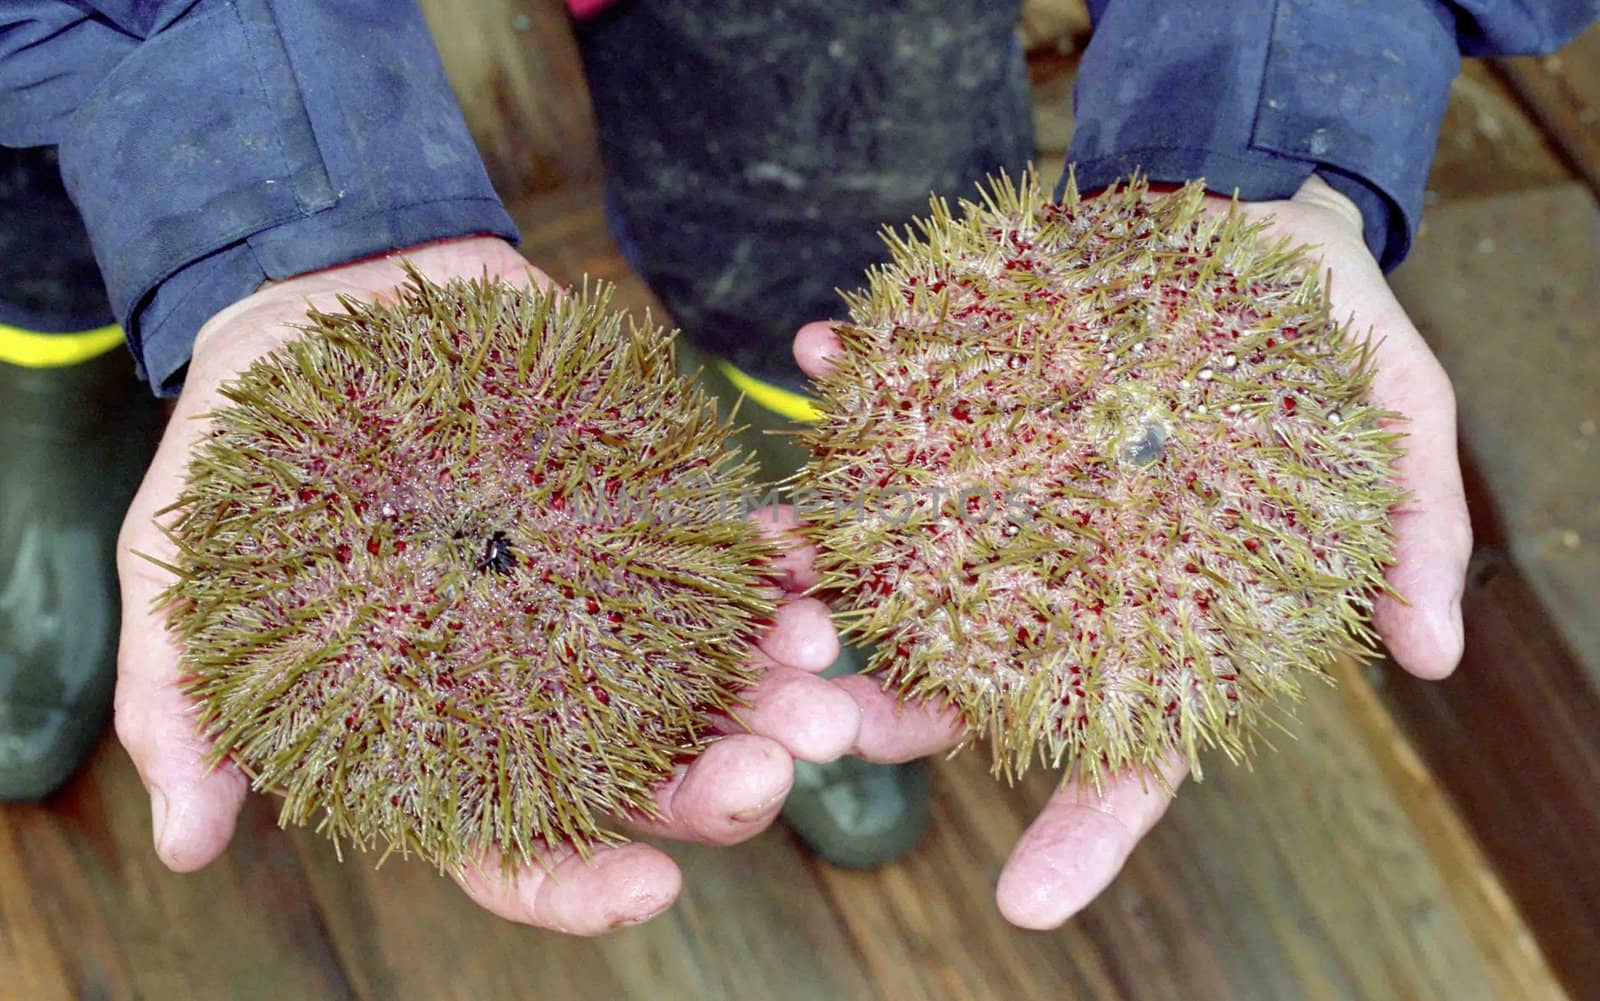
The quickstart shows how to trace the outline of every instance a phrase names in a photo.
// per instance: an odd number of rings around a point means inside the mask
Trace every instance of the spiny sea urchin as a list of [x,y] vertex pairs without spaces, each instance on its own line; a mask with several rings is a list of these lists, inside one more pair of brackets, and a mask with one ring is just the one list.
[[956,708],[974,732],[991,737],[997,773],[1020,774],[1035,756],[1097,779],[1107,771],[1218,746],[1237,758],[1272,711],[1343,652],[1367,651],[1374,639],[1365,622],[1393,548],[1387,513],[1403,494],[1390,480],[1398,435],[1380,424],[1391,415],[1364,402],[1372,373],[1367,350],[1332,318],[1321,284],[1302,250],[1264,240],[1263,223],[1204,208],[1201,185],[1154,198],[1140,180],[1086,200],[1070,184],[1060,205],[1047,201],[1031,174],[1018,186],[1003,178],[958,217],[938,198],[929,217],[904,234],[888,233],[893,260],[869,273],[869,289],[845,296],[853,321],[838,329],[843,350],[819,385],[821,420],[803,436],[814,455],[800,481],[821,496],[807,508],[826,590],[839,594],[849,633],[878,644],[870,665],[905,695]]
[[675,373],[671,335],[608,312],[609,289],[541,293],[486,279],[437,285],[413,271],[390,305],[343,300],[341,312],[309,312],[304,334],[227,385],[166,528],[179,553],[166,599],[201,728],[252,777],[255,787],[283,794],[282,822],[312,822],[335,840],[420,855],[445,869],[496,850],[505,864],[534,860],[540,839],[589,847],[618,837],[601,826],[608,813],[656,814],[650,790],[707,739],[711,713],[730,709],[753,677],[744,655],[773,606],[762,579],[771,546],[725,502],[751,479],[752,463],[732,452],[711,398]]

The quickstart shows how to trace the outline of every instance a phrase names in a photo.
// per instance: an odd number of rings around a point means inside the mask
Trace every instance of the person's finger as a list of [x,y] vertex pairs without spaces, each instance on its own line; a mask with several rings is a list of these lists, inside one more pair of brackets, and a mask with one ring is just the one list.
[[1375,348],[1371,403],[1405,416],[1397,428],[1405,434],[1394,474],[1411,497],[1391,513],[1395,534],[1395,561],[1386,578],[1404,602],[1383,595],[1374,605],[1374,623],[1398,664],[1424,679],[1450,675],[1462,655],[1463,637],[1460,603],[1473,541],[1458,458],[1455,399],[1450,381],[1369,257],[1341,261],[1331,269],[1330,302],[1336,316],[1351,316],[1356,330],[1367,332]]
[[452,876],[472,900],[493,914],[511,921],[575,935],[594,936],[651,919],[669,907],[681,890],[682,878],[677,866],[662,851],[641,843],[598,848],[587,862],[570,848],[552,850],[545,867],[531,866],[504,873],[497,858],[473,862]]
[[779,545],[781,554],[772,562],[772,574],[785,591],[796,594],[804,593],[816,585],[819,578],[814,566],[817,553],[816,547],[798,536],[799,517],[795,506],[786,504],[776,504],[763,507],[753,512],[752,517],[765,536]]
[[765,667],[761,679],[744,694],[751,704],[734,712],[723,728],[730,732],[749,731],[778,742],[794,757],[816,763],[830,762],[849,752],[856,743],[860,721],[860,710],[852,697],[835,683],[797,669],[769,663]]
[[837,660],[840,648],[837,632],[829,608],[817,598],[801,597],[780,604],[773,616],[773,623],[757,644],[764,654],[780,665],[812,673],[825,670]]
[[1002,872],[996,891],[996,903],[1005,919],[1022,928],[1043,930],[1058,927],[1089,903],[1110,884],[1139,840],[1151,829],[1170,803],[1172,792],[1187,774],[1187,766],[1174,760],[1160,769],[1167,786],[1154,776],[1126,773],[1113,777],[1098,791],[1087,781],[1072,781],[1055,792],[1015,847]]
[[1396,535],[1395,561],[1386,577],[1403,602],[1384,595],[1374,605],[1374,625],[1398,663],[1413,674],[1430,679],[1449,675],[1460,659],[1463,643],[1460,603],[1472,544],[1457,451],[1454,396],[1447,376],[1395,297],[1362,239],[1360,212],[1350,201],[1313,175],[1287,206],[1281,203],[1243,206],[1249,215],[1271,215],[1276,232],[1314,248],[1313,255],[1329,277],[1328,294],[1333,317],[1349,320],[1354,332],[1371,340],[1375,354],[1371,402],[1407,418],[1398,428],[1405,433],[1395,477],[1412,497],[1392,513]]
[[823,377],[831,370],[830,359],[843,349],[831,322],[819,321],[806,324],[799,329],[793,343],[793,352],[796,362],[805,374],[813,378]]
[[950,749],[963,741],[966,732],[958,714],[952,709],[938,709],[924,702],[909,700],[902,703],[895,692],[885,690],[880,679],[862,674],[833,679],[833,684],[847,693],[855,701],[860,713],[860,723],[854,753],[865,760],[882,763],[898,763],[912,760]]
[[153,840],[160,859],[177,872],[197,870],[218,857],[230,839],[249,783],[230,761],[210,767],[211,744],[195,731],[193,704],[179,689],[179,653],[154,605],[158,596],[171,582],[170,574],[136,554],[140,552],[171,562],[175,557],[169,542],[154,528],[153,497],[168,495],[162,484],[176,483],[173,463],[186,452],[187,440],[197,433],[192,422],[169,431],[132,506],[119,541],[117,559],[123,614],[120,636],[114,712],[114,727],[151,798]]
[[1395,533],[1395,561],[1388,574],[1389,583],[1405,601],[1382,595],[1374,607],[1374,624],[1399,665],[1423,678],[1442,678],[1452,673],[1464,650],[1461,602],[1472,545],[1472,534],[1458,457],[1454,395],[1449,380],[1408,323],[1381,349],[1372,393],[1377,404],[1406,414],[1404,454],[1396,463],[1396,476],[1412,496],[1391,514]]
[[716,845],[728,845],[741,842],[765,829],[776,817],[793,785],[793,763],[789,754],[777,743],[761,736],[742,734],[718,738],[688,765],[679,767],[672,778],[655,790],[655,801],[662,815],[658,818],[626,817],[622,825],[634,833]]
[[195,733],[191,703],[172,682],[165,684],[141,684],[142,673],[123,667],[120,674],[114,712],[116,735],[130,756],[150,798],[152,840],[160,860],[175,872],[192,872],[207,865],[222,853],[231,838],[248,786],[247,780],[229,760],[213,768],[208,763],[211,744]]

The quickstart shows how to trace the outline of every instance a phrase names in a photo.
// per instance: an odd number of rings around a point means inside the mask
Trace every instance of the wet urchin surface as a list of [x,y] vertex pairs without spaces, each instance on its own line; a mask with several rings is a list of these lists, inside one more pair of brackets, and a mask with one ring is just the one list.
[[1176,754],[1194,763],[1207,746],[1240,758],[1266,722],[1339,655],[1371,650],[1368,616],[1393,550],[1388,510],[1403,497],[1391,478],[1399,434],[1367,399],[1372,369],[1367,350],[1333,319],[1321,284],[1303,251],[1263,239],[1262,226],[1233,212],[1205,212],[1199,184],[1156,198],[1139,182],[1084,200],[1070,186],[1060,204],[1047,201],[1030,175],[1019,186],[1003,179],[955,213],[937,199],[930,217],[889,240],[893,259],[870,274],[867,289],[846,296],[852,320],[838,329],[843,349],[817,387],[822,418],[804,435],[813,457],[800,481],[813,493],[805,513],[820,549],[821,589],[837,598],[849,633],[876,644],[870,667],[904,695],[956,708],[973,733],[991,740],[996,771],[1014,777],[1036,759],[1093,778]]
[[754,469],[729,447],[729,430],[702,389],[675,374],[671,335],[608,311],[609,289],[539,292],[485,279],[436,285],[414,272],[388,305],[343,301],[338,312],[310,312],[303,334],[229,383],[164,527],[178,546],[168,621],[181,645],[185,690],[199,702],[199,727],[250,776],[256,788],[282,794],[281,821],[315,825],[339,843],[421,856],[448,870],[487,852],[508,864],[536,859],[541,840],[590,847],[619,838],[604,826],[607,815],[656,813],[649,791],[706,743],[713,714],[734,708],[753,675],[744,658],[774,606],[764,580],[771,547],[728,499],[740,496]]

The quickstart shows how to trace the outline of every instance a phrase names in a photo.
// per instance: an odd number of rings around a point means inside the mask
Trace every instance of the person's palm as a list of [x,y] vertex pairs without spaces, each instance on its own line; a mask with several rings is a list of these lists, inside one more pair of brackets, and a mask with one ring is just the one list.
[[[151,795],[156,850],[166,864],[181,873],[198,869],[220,855],[230,838],[249,783],[231,762],[208,768],[209,744],[196,733],[192,705],[180,690],[180,654],[153,603],[171,577],[141,554],[172,560],[172,545],[157,528],[157,513],[178,497],[191,448],[206,432],[205,414],[224,402],[217,389],[262,355],[296,336],[309,304],[334,309],[338,295],[381,300],[405,279],[397,255],[344,265],[268,286],[215,316],[198,335],[182,396],[161,445],[125,520],[118,548],[123,610],[115,710],[115,728]],[[724,735],[657,792],[664,820],[630,825],[636,832],[729,845],[763,830],[777,814],[792,782],[793,757],[825,762],[848,750],[856,736],[858,713],[849,695],[814,675],[837,655],[837,639],[821,602],[788,594],[760,648],[763,679],[749,696],[753,706],[741,714],[751,733],[729,722]],[[567,847],[547,846],[547,866],[526,869],[505,881],[496,862],[458,875],[458,881],[477,903],[511,920],[587,935],[647,919],[666,907],[677,895],[681,877],[671,859],[653,847],[636,843],[597,850],[587,864]],[[516,283],[549,282],[504,242],[494,238],[469,238],[410,248],[403,256],[434,281],[491,275]],[[780,533],[789,514],[766,511],[764,526]]]
[[[1393,512],[1397,556],[1387,578],[1405,602],[1382,596],[1375,607],[1375,625],[1396,661],[1413,675],[1439,679],[1453,671],[1463,647],[1460,601],[1472,541],[1456,451],[1454,398],[1449,380],[1392,294],[1363,240],[1361,216],[1354,205],[1314,175],[1291,200],[1241,205],[1247,214],[1272,217],[1272,233],[1314,247],[1329,275],[1333,313],[1375,344],[1373,403],[1406,416],[1405,455],[1395,473],[1412,498]],[[1162,784],[1133,773],[1111,779],[1102,790],[1070,783],[1057,790],[1015,847],[999,879],[996,902],[1007,919],[1026,928],[1050,928],[1062,924],[1108,886],[1135,845],[1162,815],[1170,799]],[[861,705],[862,719],[856,753],[878,762],[908,760],[952,747],[963,738],[958,719],[914,703],[902,705],[873,678],[839,679]],[[814,377],[823,374],[840,345],[828,322],[804,326],[795,337],[795,357],[803,370]],[[1163,768],[1166,789],[1175,788],[1188,770],[1180,761]]]

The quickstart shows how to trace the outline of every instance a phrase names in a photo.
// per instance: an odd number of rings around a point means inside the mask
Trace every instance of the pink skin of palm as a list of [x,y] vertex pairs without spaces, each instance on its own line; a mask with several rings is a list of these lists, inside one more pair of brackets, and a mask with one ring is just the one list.
[[[1387,578],[1405,602],[1381,597],[1374,611],[1374,624],[1395,660],[1410,673],[1426,679],[1442,679],[1453,671],[1464,647],[1460,603],[1472,539],[1457,456],[1454,395],[1448,378],[1392,294],[1362,238],[1362,219],[1354,204],[1313,175],[1290,200],[1240,205],[1247,216],[1271,216],[1273,233],[1313,246],[1330,278],[1332,311],[1375,344],[1374,403],[1406,416],[1404,454],[1395,471],[1411,500],[1391,513],[1396,532],[1396,560]],[[1113,879],[1135,846],[1163,815],[1171,796],[1137,774],[1122,774],[1097,791],[1090,785],[1068,784],[1055,791],[1014,849],[997,883],[998,909],[1014,924],[1031,930],[1058,927],[1094,899]],[[904,761],[946,750],[961,740],[961,726],[955,718],[913,703],[903,706],[872,677],[839,679],[861,707],[861,727],[854,753],[874,761]],[[809,376],[824,375],[840,346],[830,322],[803,326],[793,342],[796,361]],[[1175,788],[1188,772],[1181,762],[1171,761],[1162,769],[1168,788]],[[1225,199],[1211,199],[1220,210],[1228,205]]]
[[[156,529],[155,512],[169,504],[182,488],[189,449],[207,430],[200,416],[222,404],[217,387],[295,335],[309,305],[332,310],[339,294],[380,301],[405,279],[397,260],[403,255],[435,282],[488,275],[545,286],[550,280],[498,238],[470,237],[428,244],[270,284],[215,316],[198,334],[185,387],[167,431],[125,520],[117,549],[123,617],[115,704],[115,728],[151,797],[155,850],[174,872],[193,872],[219,857],[231,838],[249,784],[230,761],[208,769],[209,744],[195,733],[191,703],[179,689],[180,656],[152,603],[170,579],[136,552],[173,561],[171,545]],[[844,689],[815,676],[838,656],[838,640],[824,604],[799,594],[807,586],[810,555],[791,546],[785,531],[794,525],[793,511],[775,507],[755,515],[765,531],[790,549],[774,569],[774,581],[786,591],[772,627],[752,655],[763,676],[748,696],[753,706],[741,714],[749,729],[722,720],[723,735],[689,766],[680,768],[655,794],[664,817],[653,822],[623,821],[635,833],[716,845],[737,844],[772,823],[792,785],[794,758],[822,762],[837,758],[858,742],[858,704]],[[546,867],[527,867],[504,881],[497,860],[457,876],[457,881],[476,903],[511,921],[587,936],[647,920],[669,907],[681,889],[681,874],[669,856],[653,846],[633,843],[599,849],[585,862],[568,847],[547,845]]]

